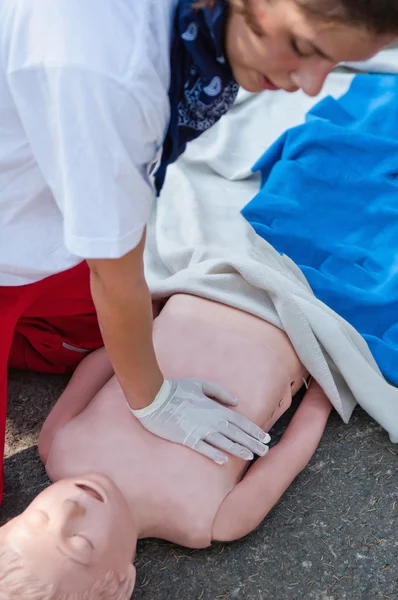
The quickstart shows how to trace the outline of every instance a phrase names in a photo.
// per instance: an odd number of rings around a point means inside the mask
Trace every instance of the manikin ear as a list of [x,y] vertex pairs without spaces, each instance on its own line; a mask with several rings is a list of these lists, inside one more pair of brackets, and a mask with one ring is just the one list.
[[136,579],[136,569],[134,565],[130,564],[128,568],[127,572],[125,576],[125,579],[129,581],[128,592],[128,598],[129,600],[134,590]]

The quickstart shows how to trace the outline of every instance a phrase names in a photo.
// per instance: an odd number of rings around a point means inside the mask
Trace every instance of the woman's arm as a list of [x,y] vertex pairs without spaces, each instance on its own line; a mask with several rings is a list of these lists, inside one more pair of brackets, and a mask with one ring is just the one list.
[[120,259],[88,260],[91,271],[91,288],[105,345],[111,362],[130,406],[134,409],[139,409],[149,405],[157,395],[164,380],[158,364],[154,349],[152,336],[153,318],[151,298],[144,276],[143,255],[145,240],[144,235],[139,245]]
[[307,465],[317,448],[324,431],[332,406],[322,390],[314,380],[279,443],[271,449],[265,457],[258,459],[246,474],[225,499],[220,508],[215,520],[212,533],[212,539],[219,541],[231,541],[241,538],[255,529],[279,500],[295,478]]

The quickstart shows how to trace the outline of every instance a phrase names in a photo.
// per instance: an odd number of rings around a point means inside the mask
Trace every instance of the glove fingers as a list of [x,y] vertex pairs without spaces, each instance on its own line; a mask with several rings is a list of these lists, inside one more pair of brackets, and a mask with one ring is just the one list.
[[254,438],[243,431],[238,427],[232,423],[228,422],[220,426],[220,431],[224,436],[246,448],[250,450],[255,454],[261,456],[265,456],[269,449],[268,446]]
[[224,453],[219,451],[218,449],[203,441],[199,441],[194,447],[193,449],[197,452],[209,458],[218,464],[221,465],[225,464],[228,460],[228,457]]
[[202,389],[204,394],[209,397],[217,400],[226,405],[235,406],[239,401],[233,396],[223,387],[208,381],[202,381]]
[[245,447],[239,444],[232,441],[220,433],[210,433],[205,439],[208,443],[215,447],[225,451],[234,456],[241,458],[245,460],[253,460],[254,456],[253,456],[252,452]]
[[265,432],[259,427],[247,419],[242,415],[238,413],[230,411],[227,417],[227,421],[233,424],[246,433],[250,436],[254,438],[264,444],[268,444],[271,438],[270,438],[269,434]]

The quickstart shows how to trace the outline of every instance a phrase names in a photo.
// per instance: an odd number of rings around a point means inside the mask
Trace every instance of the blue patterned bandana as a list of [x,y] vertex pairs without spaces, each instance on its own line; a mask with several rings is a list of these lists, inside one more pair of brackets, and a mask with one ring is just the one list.
[[171,109],[171,117],[163,148],[161,162],[155,176],[156,189],[159,193],[163,185],[168,165],[174,162],[184,151],[188,142],[193,140],[217,122],[229,109],[235,101],[239,87],[235,81],[229,64],[226,57],[224,44],[226,19],[228,9],[226,0],[217,0],[213,9],[193,9],[194,0],[179,0],[175,16],[171,54],[171,80],[169,94]]

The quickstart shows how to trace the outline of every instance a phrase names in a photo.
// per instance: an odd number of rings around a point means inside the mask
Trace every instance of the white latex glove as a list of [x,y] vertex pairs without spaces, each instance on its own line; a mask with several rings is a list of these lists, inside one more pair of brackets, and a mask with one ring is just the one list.
[[228,459],[222,450],[245,460],[252,460],[255,454],[264,456],[269,449],[266,445],[270,440],[270,436],[243,416],[221,405],[210,397],[216,399],[224,404],[234,406],[238,401],[225,390],[217,385],[197,379],[183,379],[181,380],[166,380],[152,404],[142,409],[131,411],[147,430],[160,437],[189,447],[219,464],[224,464]]

